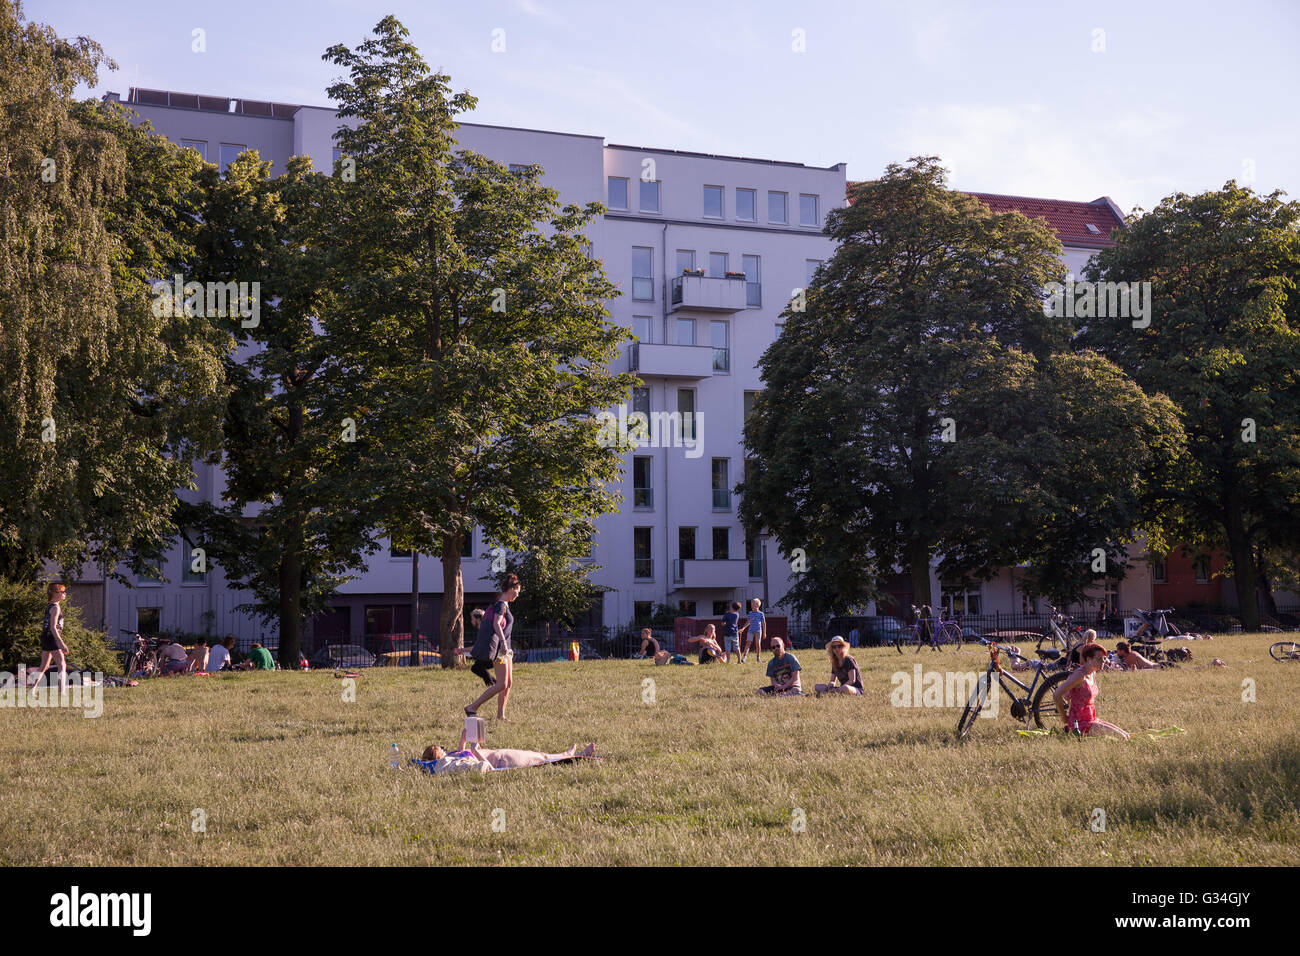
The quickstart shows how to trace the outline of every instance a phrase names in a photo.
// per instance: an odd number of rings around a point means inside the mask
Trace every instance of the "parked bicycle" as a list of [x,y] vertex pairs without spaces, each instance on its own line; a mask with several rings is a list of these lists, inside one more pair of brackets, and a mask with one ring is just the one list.
[[1084,628],[1053,606],[1047,605],[1050,615],[1048,624],[1043,636],[1038,642],[1037,649],[1040,653],[1046,650],[1055,651],[1055,656],[1046,659],[1068,662],[1070,652],[1084,642]]
[[903,627],[896,636],[893,642],[895,649],[901,654],[905,646],[914,646],[917,653],[924,646],[928,646],[935,650],[941,650],[944,644],[953,644],[960,648],[963,637],[960,627],[953,621],[924,616],[922,608],[911,606],[914,623]]
[[1283,641],[1272,644],[1269,649],[1269,653],[1272,658],[1279,661],[1300,661],[1300,642],[1294,641]]
[[121,629],[122,633],[129,635],[134,639],[131,648],[126,652],[124,674],[128,679],[134,676],[147,677],[155,677],[161,672],[157,652],[157,640],[128,629]]
[[[998,685],[1011,701],[1011,716],[1017,720],[1024,720],[1027,727],[1031,719],[1039,729],[1048,729],[1058,712],[1052,692],[1054,688],[1069,677],[1068,670],[1049,674],[1052,668],[1045,656],[1053,649],[1047,648],[1038,650],[1039,660],[1030,661],[1010,648],[982,637],[979,642],[989,647],[989,663],[985,674],[980,677],[958,722],[957,736],[964,739],[973,727],[976,719],[987,704],[994,682],[995,672]],[[1027,685],[1003,669],[1001,659],[1003,652],[1014,661],[1025,661],[1033,664],[1034,679]]]

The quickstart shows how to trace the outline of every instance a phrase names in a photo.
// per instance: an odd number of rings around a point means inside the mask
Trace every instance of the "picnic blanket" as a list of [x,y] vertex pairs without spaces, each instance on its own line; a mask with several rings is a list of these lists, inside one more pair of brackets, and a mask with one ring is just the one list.
[[[1174,726],[1161,730],[1145,732],[1145,736],[1154,740],[1186,733],[1184,729]],[[1023,729],[1018,731],[1019,735],[1027,737],[1044,737],[1056,735],[1060,733],[1054,729]],[[1132,737],[1139,736],[1135,733]]]

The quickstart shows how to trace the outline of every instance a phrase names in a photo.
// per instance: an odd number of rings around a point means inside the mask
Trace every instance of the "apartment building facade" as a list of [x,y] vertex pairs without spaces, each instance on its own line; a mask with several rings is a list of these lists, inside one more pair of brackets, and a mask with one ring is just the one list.
[[[732,488],[743,478],[742,423],[750,401],[761,386],[756,361],[780,331],[779,314],[833,249],[822,230],[827,212],[845,202],[845,164],[826,167],[605,143],[601,137],[463,123],[457,129],[458,144],[509,166],[538,165],[563,202],[603,202],[609,211],[588,230],[593,253],[622,294],[607,304],[612,318],[637,336],[614,362],[615,371],[630,370],[644,380],[622,410],[683,422],[682,428],[626,455],[621,511],[598,518],[594,541],[595,581],[607,588],[598,622],[618,626],[662,603],[699,616],[711,616],[732,600],[760,597],[778,607],[788,587],[789,570],[770,539],[745,540]],[[224,167],[246,149],[255,149],[279,172],[292,155],[310,155],[316,168],[329,172],[340,157],[332,138],[340,123],[333,109],[132,88],[124,102],[159,133]],[[232,633],[243,639],[273,638],[272,628],[235,610],[249,598],[228,585],[219,566],[192,574],[188,555],[202,543],[180,540],[155,575],[133,578],[130,587],[106,580],[100,570],[87,568],[74,589],[109,628]],[[411,557],[386,548],[360,568],[313,627],[324,637],[410,632]],[[477,533],[465,551],[466,606],[489,598],[490,545]],[[441,568],[435,558],[421,556],[420,630],[435,633],[441,605]],[[225,483],[219,466],[199,466],[199,491],[182,493],[190,500],[221,502]]]

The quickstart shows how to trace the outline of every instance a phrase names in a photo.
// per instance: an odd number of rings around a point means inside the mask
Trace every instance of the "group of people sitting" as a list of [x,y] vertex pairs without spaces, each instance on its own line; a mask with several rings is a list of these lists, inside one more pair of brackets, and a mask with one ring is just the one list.
[[160,672],[163,676],[190,673],[214,673],[224,669],[237,670],[275,670],[275,663],[269,651],[259,643],[253,643],[248,654],[236,663],[235,636],[227,635],[223,641],[209,645],[205,638],[199,637],[192,649],[188,651],[179,643],[164,637],[159,637],[157,650]]

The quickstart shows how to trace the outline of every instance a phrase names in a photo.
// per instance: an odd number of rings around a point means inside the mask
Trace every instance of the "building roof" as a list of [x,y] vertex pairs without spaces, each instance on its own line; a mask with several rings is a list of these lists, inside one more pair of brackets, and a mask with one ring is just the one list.
[[1112,230],[1124,228],[1123,216],[1117,205],[1107,196],[1088,202],[982,193],[969,193],[997,213],[1017,211],[1029,218],[1045,219],[1064,246],[1103,248],[1116,245],[1111,236]]

